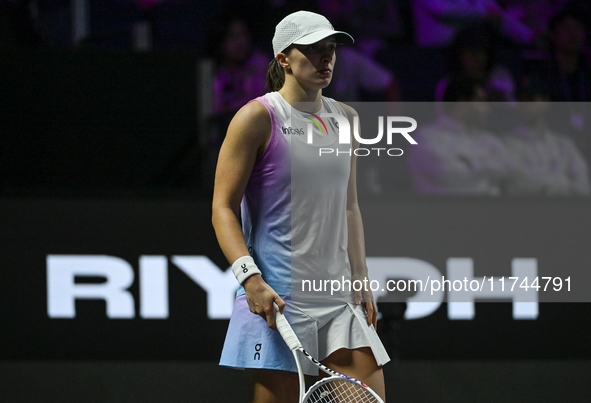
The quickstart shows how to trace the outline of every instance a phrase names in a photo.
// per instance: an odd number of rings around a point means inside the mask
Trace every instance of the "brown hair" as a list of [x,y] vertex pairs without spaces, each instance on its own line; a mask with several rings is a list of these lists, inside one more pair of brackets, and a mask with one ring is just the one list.
[[266,76],[266,86],[269,90],[273,91],[277,91],[281,89],[285,82],[285,73],[283,67],[279,63],[276,58],[274,58],[269,64]]
[[[266,77],[266,86],[269,90],[274,91],[280,90],[283,86],[285,82],[285,71],[276,58],[272,58],[274,59],[269,63],[267,72]],[[290,46],[281,53],[288,55],[292,48],[292,46]]]

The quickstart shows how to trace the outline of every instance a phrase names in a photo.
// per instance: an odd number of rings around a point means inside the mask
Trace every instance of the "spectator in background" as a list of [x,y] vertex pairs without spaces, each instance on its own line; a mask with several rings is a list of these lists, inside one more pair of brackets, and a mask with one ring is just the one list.
[[437,85],[435,99],[439,102],[443,101],[444,94],[449,81],[449,77],[460,74],[484,83],[488,101],[515,101],[515,86],[512,74],[506,67],[496,62],[494,34],[486,25],[467,28],[458,33],[451,49],[447,76],[442,79]]
[[550,86],[550,96],[553,101],[569,101],[578,102],[591,101],[591,72],[583,51],[586,38],[585,23],[578,14],[570,10],[564,10],[556,15],[550,23],[551,55],[545,78]]
[[591,157],[591,139],[589,133],[591,125],[589,121],[589,108],[587,102],[591,101],[591,70],[585,56],[584,51],[586,32],[584,21],[576,11],[567,9],[557,14],[552,20],[549,28],[551,41],[550,48],[550,60],[538,69],[537,74],[542,76],[549,86],[550,97],[552,101],[569,102],[553,108],[553,118],[548,122],[552,128],[561,133],[569,135],[588,159]]
[[496,195],[501,194],[501,184],[511,167],[509,155],[503,142],[493,134],[485,130],[487,114],[486,93],[481,83],[476,79],[463,76],[455,76],[450,79],[444,95],[444,114],[440,115],[434,123],[420,127],[414,137],[418,144],[410,147],[408,160],[411,177],[415,190],[421,193],[448,194]]
[[221,17],[218,22],[213,24],[207,48],[207,53],[215,58],[216,68],[214,79],[214,110],[216,114],[233,114],[248,101],[266,92],[264,75],[269,61],[260,51],[254,49],[251,37],[251,31],[246,21],[240,17],[232,14],[228,14]]
[[444,47],[450,44],[458,31],[474,23],[488,23],[493,26],[505,37],[520,45],[530,44],[535,38],[535,32],[519,20],[519,14],[510,9],[505,10],[494,0],[411,0],[415,23],[415,31],[416,43],[423,47]]
[[508,149],[512,155],[513,167],[505,185],[505,189],[508,194],[571,195],[576,194],[589,194],[590,188],[587,163],[575,144],[570,138],[556,134],[549,129],[545,117],[549,113],[551,106],[548,86],[540,78],[525,78],[518,92],[519,102],[519,109],[523,123],[504,138]]

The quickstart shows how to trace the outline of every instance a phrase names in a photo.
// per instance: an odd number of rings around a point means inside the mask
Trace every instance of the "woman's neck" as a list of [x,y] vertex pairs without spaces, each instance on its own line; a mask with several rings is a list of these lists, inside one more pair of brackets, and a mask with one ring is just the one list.
[[285,85],[278,91],[283,97],[290,105],[294,105],[294,103],[307,103],[306,109],[311,109],[311,105],[315,111],[320,110],[321,103],[322,91],[320,90],[315,90],[307,91],[299,85],[294,85],[286,81]]

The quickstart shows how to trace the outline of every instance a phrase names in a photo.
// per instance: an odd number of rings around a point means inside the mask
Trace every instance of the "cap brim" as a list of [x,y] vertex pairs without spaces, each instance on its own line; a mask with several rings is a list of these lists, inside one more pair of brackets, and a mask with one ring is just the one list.
[[336,31],[326,29],[328,30],[320,30],[309,34],[304,36],[293,42],[293,44],[300,45],[307,45],[315,43],[324,39],[331,36],[335,36],[338,44],[349,45],[353,45],[354,41],[353,37],[347,33],[342,31]]

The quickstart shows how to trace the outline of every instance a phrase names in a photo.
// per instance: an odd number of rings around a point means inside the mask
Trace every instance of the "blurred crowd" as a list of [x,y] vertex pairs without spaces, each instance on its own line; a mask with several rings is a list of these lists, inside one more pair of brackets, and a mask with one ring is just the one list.
[[550,121],[557,123],[561,119],[554,116],[572,113],[569,103],[552,103],[548,85],[539,77],[524,77],[517,88],[515,96],[519,102],[513,103],[487,102],[486,82],[466,75],[454,75],[447,78],[442,100],[435,120],[420,127],[415,135],[418,145],[409,148],[408,165],[413,186],[419,193],[444,194],[498,195],[588,195],[590,191],[588,165],[583,154],[571,136],[558,132]]
[[[344,102],[432,102],[436,110],[430,122],[421,122],[415,136],[419,144],[408,149],[396,165],[366,163],[360,165],[370,192],[388,192],[389,176],[403,171],[408,181],[398,181],[396,186],[423,193],[500,195],[505,194],[582,195],[590,193],[588,161],[591,157],[590,123],[591,77],[587,36],[591,19],[591,1],[576,0],[267,0],[208,2],[193,2],[186,0],[162,0],[146,1],[120,0],[133,22],[146,21],[152,24],[154,48],[163,48],[172,42],[171,32],[183,32],[182,26],[191,26],[176,43],[184,43],[213,63],[214,71],[211,84],[213,96],[207,134],[209,146],[213,155],[223,140],[224,128],[237,110],[248,101],[265,93],[265,75],[268,63],[273,59],[270,43],[275,23],[288,13],[302,9],[319,12],[327,17],[337,29],[349,32],[357,39],[355,46],[338,48],[338,60],[332,82],[323,94]],[[0,48],[43,47],[64,47],[55,31],[60,18],[44,18],[40,10],[49,8],[43,0],[0,0],[2,18]],[[90,37],[79,46],[96,46],[97,36],[107,42],[104,30],[93,37],[91,29]],[[163,23],[164,14],[175,17]],[[118,19],[117,32],[123,24]]]

